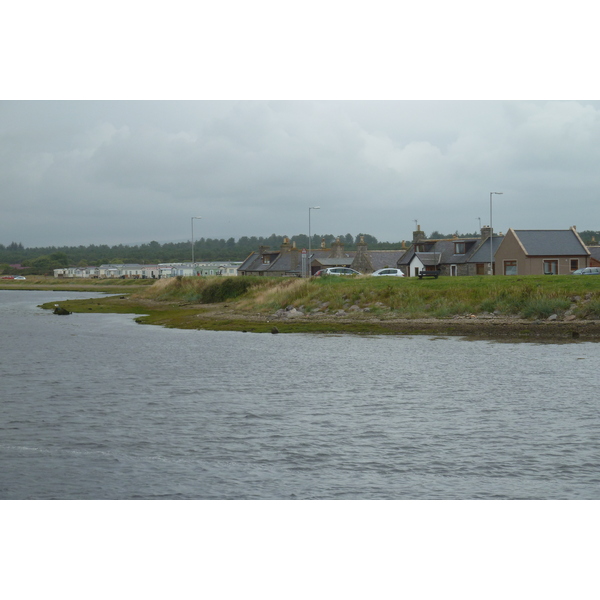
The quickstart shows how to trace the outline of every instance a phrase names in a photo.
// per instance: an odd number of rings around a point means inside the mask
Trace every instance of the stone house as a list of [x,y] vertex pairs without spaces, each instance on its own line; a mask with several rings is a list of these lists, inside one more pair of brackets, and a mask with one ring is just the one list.
[[568,274],[578,269],[589,266],[591,253],[581,239],[574,226],[566,230],[515,230],[510,228],[495,254],[495,261],[498,267],[498,274],[512,275]]
[[451,276],[485,275],[489,273],[490,262],[501,243],[503,238],[501,234],[490,237],[491,230],[488,226],[481,229],[481,237],[458,238],[435,240],[427,240],[419,225],[413,233],[413,243],[402,257],[397,261],[397,266],[404,272],[405,276],[416,276],[422,271],[440,271],[440,275]]
[[309,257],[307,250],[301,251],[286,237],[278,250],[273,250],[266,246],[260,247],[258,251],[251,253],[245,261],[238,268],[238,274],[243,275],[276,276],[303,276],[306,269],[305,265],[309,265],[311,276],[323,268],[342,266],[352,268],[362,273],[370,273],[386,266],[395,266],[398,260],[406,250],[369,251],[366,243],[361,239],[357,246],[357,251],[345,251],[343,242],[338,238],[331,244],[331,248],[326,248],[324,239],[319,249],[311,249]]

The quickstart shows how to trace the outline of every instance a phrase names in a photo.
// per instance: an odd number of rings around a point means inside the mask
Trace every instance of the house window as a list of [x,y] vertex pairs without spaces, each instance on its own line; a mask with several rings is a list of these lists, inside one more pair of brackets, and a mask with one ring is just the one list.
[[415,245],[415,251],[418,252],[430,252],[434,250],[434,248],[435,244],[430,242],[428,243],[420,243]]
[[517,261],[515,260],[505,260],[504,263],[504,275],[517,275]]
[[479,275],[484,275],[485,273],[485,263],[477,263],[476,266],[476,274]]
[[579,268],[579,260],[577,259],[571,259],[570,262],[570,270],[573,271],[578,270]]
[[556,275],[558,272],[558,260],[545,260],[543,261],[544,267],[544,274],[551,274]]
[[465,254],[466,248],[466,244],[463,242],[455,242],[454,247],[455,245],[455,254]]

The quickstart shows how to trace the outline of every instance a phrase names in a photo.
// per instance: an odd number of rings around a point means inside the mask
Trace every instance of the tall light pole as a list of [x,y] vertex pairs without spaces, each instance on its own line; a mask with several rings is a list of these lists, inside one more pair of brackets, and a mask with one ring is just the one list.
[[309,207],[309,227],[308,246],[307,269],[307,277],[311,277],[311,265],[310,267],[311,259],[311,210],[317,210],[321,208],[318,205],[313,207]]
[[490,260],[489,275],[493,275],[493,235],[492,214],[492,194],[502,195],[502,192],[490,192]]
[[192,255],[192,266],[194,263],[194,219],[200,219],[203,217],[191,217],[191,235]]

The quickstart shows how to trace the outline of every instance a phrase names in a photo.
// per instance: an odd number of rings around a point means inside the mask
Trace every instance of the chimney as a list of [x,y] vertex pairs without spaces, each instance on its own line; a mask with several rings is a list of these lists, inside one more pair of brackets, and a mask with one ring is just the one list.
[[352,268],[362,273],[370,273],[374,271],[372,263],[370,257],[368,253],[368,245],[364,240],[364,236],[361,236],[358,244],[357,245],[357,252],[355,257],[352,263]]
[[413,232],[413,244],[415,244],[421,240],[421,239],[425,239],[425,235],[423,231],[421,231],[420,225],[417,225],[417,230]]
[[344,258],[344,255],[343,250],[344,246],[339,237],[332,243],[332,250],[329,256],[329,258]]
[[261,255],[270,250],[270,246],[261,246],[263,245],[259,246],[259,254],[261,254]]
[[491,232],[491,228],[489,226],[485,226],[481,228],[481,237],[482,241],[488,239],[490,236]]
[[285,237],[283,238],[283,242],[280,248],[281,252],[289,251],[290,250],[292,246],[291,246],[289,238]]
[[297,270],[299,266],[300,260],[299,261],[300,252],[296,246],[294,241],[290,250],[290,266],[292,271]]

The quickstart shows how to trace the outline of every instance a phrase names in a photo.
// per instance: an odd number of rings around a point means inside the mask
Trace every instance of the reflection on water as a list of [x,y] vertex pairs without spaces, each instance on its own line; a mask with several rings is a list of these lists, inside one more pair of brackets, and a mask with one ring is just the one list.
[[194,498],[199,499],[526,498],[600,498],[600,422],[597,397],[598,378],[593,361],[595,343],[501,343],[445,337],[281,335],[173,330],[135,324],[131,316],[89,314],[60,317],[36,307],[41,303],[76,293],[0,292],[0,377],[2,396],[0,498]]

